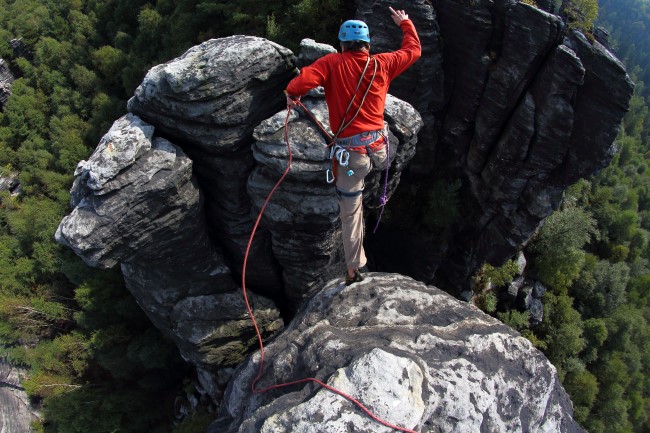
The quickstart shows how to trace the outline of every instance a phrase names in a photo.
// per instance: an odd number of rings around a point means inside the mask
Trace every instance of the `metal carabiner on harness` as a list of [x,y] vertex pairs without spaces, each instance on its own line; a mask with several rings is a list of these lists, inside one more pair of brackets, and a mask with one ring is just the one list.
[[326,172],[326,182],[329,184],[333,183],[335,181],[335,177],[332,169],[327,169]]
[[341,166],[347,167],[349,163],[349,157],[350,159],[349,151],[345,148],[337,144],[336,144],[331,148],[330,155],[330,159],[334,159],[334,158],[338,161]]
[[349,157],[350,159],[349,151],[344,148],[340,147],[336,150],[336,157],[338,161],[341,166],[347,167],[349,163]]

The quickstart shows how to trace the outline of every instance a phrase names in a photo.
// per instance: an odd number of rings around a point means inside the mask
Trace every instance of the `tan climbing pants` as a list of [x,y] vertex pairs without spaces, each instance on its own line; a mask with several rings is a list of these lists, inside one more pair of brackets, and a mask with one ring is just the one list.
[[[365,177],[372,168],[369,155],[350,151],[348,167],[339,166],[336,181],[337,192],[339,199],[340,216],[342,224],[342,235],[346,265],[350,269],[358,269],[364,266],[367,261],[363,247],[364,229],[362,198]],[[372,156],[374,164],[379,167],[386,163],[386,147],[373,152]]]

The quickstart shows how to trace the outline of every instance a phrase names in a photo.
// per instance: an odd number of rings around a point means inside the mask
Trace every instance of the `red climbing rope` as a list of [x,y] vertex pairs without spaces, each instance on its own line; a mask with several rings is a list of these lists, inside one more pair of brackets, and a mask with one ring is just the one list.
[[246,287],[246,270],[249,253],[255,235],[264,212],[272,196],[289,173],[292,161],[292,152],[288,136],[288,129],[291,107],[288,107],[285,123],[284,137],[287,145],[288,153],[288,165],[280,178],[273,187],[261,208],[251,233],[245,253],[242,271],[242,290],[247,310],[253,324],[257,337],[260,348],[260,364],[258,373],[251,384],[252,394],[259,394],[271,390],[308,382],[313,382],[355,404],[371,418],[383,425],[392,429],[408,433],[419,433],[415,431],[394,425],[387,422],[378,417],[374,414],[360,402],[351,396],[315,378],[306,378],[290,382],[277,384],[261,389],[256,389],[256,384],[263,375],[265,356],[263,341],[248,298]]

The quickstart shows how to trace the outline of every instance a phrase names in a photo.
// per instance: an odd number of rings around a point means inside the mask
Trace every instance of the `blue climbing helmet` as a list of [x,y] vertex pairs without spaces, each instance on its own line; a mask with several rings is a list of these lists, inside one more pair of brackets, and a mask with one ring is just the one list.
[[367,25],[363,21],[355,20],[347,20],[341,25],[338,37],[341,42],[356,41],[362,41],[370,43],[369,29]]

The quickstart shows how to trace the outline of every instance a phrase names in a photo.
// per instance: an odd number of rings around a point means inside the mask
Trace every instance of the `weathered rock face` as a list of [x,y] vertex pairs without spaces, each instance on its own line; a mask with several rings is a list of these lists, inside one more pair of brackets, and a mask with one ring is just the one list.
[[422,46],[422,57],[391,84],[390,93],[412,104],[423,118],[423,127],[419,134],[418,157],[411,162],[410,170],[419,173],[428,173],[431,168],[435,148],[436,124],[434,115],[444,107],[444,94],[443,43],[439,26],[436,16],[436,11],[428,0],[403,1],[381,1],[357,0],[357,16],[368,24],[371,32],[371,51],[374,53],[398,50],[401,45],[402,35],[389,16],[389,6],[406,11],[416,27]]
[[306,39],[302,40],[300,44],[300,54],[298,59],[299,67],[303,67],[312,63],[319,58],[327,54],[336,52],[335,48],[327,44],[318,43],[312,39]]
[[7,363],[2,359],[0,359],[0,432],[7,433],[22,433],[31,431],[30,426],[31,422],[36,420],[38,415],[34,410],[31,405],[27,394],[20,384],[26,374],[27,373]]
[[[180,144],[193,160],[198,178],[205,193],[206,205],[211,232],[224,248],[235,271],[239,272],[253,222],[250,202],[246,190],[247,178],[254,165],[251,149],[253,128],[284,106],[282,90],[293,74],[293,54],[288,49],[261,38],[246,36],[233,36],[227,38],[211,40],[192,48],[180,57],[150,70],[128,105],[129,110],[156,126],[162,134]],[[247,279],[252,286],[281,289],[280,268],[271,260],[269,234],[263,230],[258,233],[250,255]]]
[[[127,286],[154,324],[178,345],[184,358],[202,369],[208,370],[235,365],[254,343],[254,332],[248,319],[243,299],[237,290],[220,248],[211,241],[206,223],[202,195],[192,171],[192,162],[179,147],[162,138],[154,136],[154,127],[130,113],[118,120],[104,137],[91,157],[79,163],[72,191],[73,211],[61,223],[56,233],[57,241],[70,247],[91,266],[109,268],[120,262]],[[267,335],[283,327],[279,312],[271,301],[251,294],[252,302],[256,305],[258,320]]]
[[5,176],[0,176],[0,191],[9,191],[12,195],[16,195],[20,194],[21,188],[21,183],[17,173],[10,173]]
[[[498,265],[515,254],[528,241],[544,218],[558,207],[564,189],[580,178],[589,176],[609,163],[613,154],[613,143],[633,90],[633,85],[620,62],[600,42],[591,43],[579,32],[568,32],[560,17],[548,12],[555,9],[549,2],[541,2],[543,10],[513,0],[443,1],[391,2],[358,0],[357,15],[366,19],[373,32],[373,44],[379,51],[397,46],[401,37],[399,31],[387,32],[387,6],[406,9],[420,32],[425,53],[412,72],[429,79],[413,85],[412,76],[396,81],[397,94],[420,110],[424,119],[436,119],[432,129],[425,127],[420,134],[414,168],[410,172],[411,184],[422,190],[418,200],[426,205],[429,184],[438,181],[463,181],[458,198],[460,219],[422,248],[416,245],[427,233],[414,236],[413,248],[406,247],[405,262],[416,264],[410,275],[423,281],[431,281],[434,276],[450,290],[459,290],[468,283],[470,277],[485,261]],[[371,241],[379,251],[392,248],[382,242],[392,242],[400,228],[391,226],[384,241],[379,237]],[[385,270],[409,268],[396,263],[393,269],[389,263]],[[426,161],[426,171],[416,167]],[[420,90],[409,93],[409,85]]]
[[[462,432],[584,432],[573,420],[571,403],[560,384],[555,369],[541,353],[509,327],[437,289],[396,274],[370,274],[365,281],[346,288],[340,279],[330,283],[302,309],[280,336],[267,346],[263,374],[257,385],[258,389],[284,382],[315,377],[356,398],[386,421],[419,431]],[[259,368],[259,355],[255,354],[236,371],[227,391],[221,415],[208,432],[292,433],[324,431],[361,431],[388,432],[394,431],[376,423],[348,401],[310,383],[253,395],[249,387]]]
[[[560,18],[514,0],[440,1],[358,1],[358,12],[376,31],[372,46],[382,51],[399,47],[400,32],[391,22],[386,8],[406,9],[420,30],[425,55],[393,88],[412,105],[390,97],[385,114],[392,147],[388,192],[393,193],[411,158],[417,161],[408,174],[420,204],[426,206],[431,183],[441,180],[460,180],[458,221],[443,232],[402,236],[399,215],[413,209],[394,209],[387,237],[371,239],[370,257],[382,248],[394,250],[397,261],[373,261],[387,271],[399,265],[422,282],[438,277],[452,288],[460,288],[485,260],[495,264],[513,255],[557,205],[566,186],[608,164],[614,139],[633,87],[620,63],[599,44],[565,32]],[[127,285],[156,326],[177,343],[184,357],[193,363],[216,401],[227,374],[221,368],[234,366],[256,342],[236,283],[255,215],[287,164],[282,91],[293,74],[295,58],[289,50],[258,37],[235,36],[203,43],[174,60],[152,69],[127,105],[132,113],[117,121],[90,158],[78,165],[72,193],[73,212],[62,221],[55,237],[93,266],[107,268],[120,263]],[[502,324],[426,286],[401,277],[383,275],[348,289],[330,284],[268,349],[272,361],[260,386],[314,374],[356,392],[384,418],[413,427],[444,431],[582,431],[572,422],[570,404],[552,368],[540,353]],[[267,337],[282,326],[278,310],[270,298],[297,306],[343,269],[336,196],[323,177],[328,160],[321,134],[301,112],[291,113],[288,132],[294,159],[291,171],[269,204],[249,256],[247,280],[258,321]],[[313,431],[312,423],[347,426],[373,431],[383,430],[330,396],[306,387],[275,399],[267,394],[250,397],[248,389],[256,367],[250,362],[242,368],[227,397],[227,411],[212,431]],[[378,167],[367,179],[363,205],[376,208],[384,174]],[[315,92],[303,100],[327,126],[323,97]],[[312,43],[313,52],[302,57],[306,63],[327,49]],[[389,410],[391,400],[415,410]],[[371,386],[367,376],[379,377]]]
[[[288,126],[288,137],[292,147],[292,169],[275,194],[263,217],[263,224],[271,232],[273,253],[284,270],[285,290],[293,305],[297,306],[330,279],[341,274],[344,267],[340,231],[338,202],[333,186],[325,181],[325,171],[330,166],[329,149],[317,126],[305,114],[293,111]],[[285,170],[289,155],[285,140],[285,124],[286,112],[281,112],[263,122],[255,131],[256,142],[253,150],[257,165],[250,176],[248,186],[255,208],[260,209],[273,186]],[[417,134],[422,124],[420,116],[409,104],[389,96],[386,103],[385,118],[389,135],[390,164],[387,188],[388,198],[398,185],[401,171],[414,154]],[[378,207],[385,179],[385,166],[374,166],[366,181],[367,186],[364,192],[364,203],[368,209]],[[303,98],[303,102],[319,119],[330,132],[324,95],[314,91],[311,96]]]

